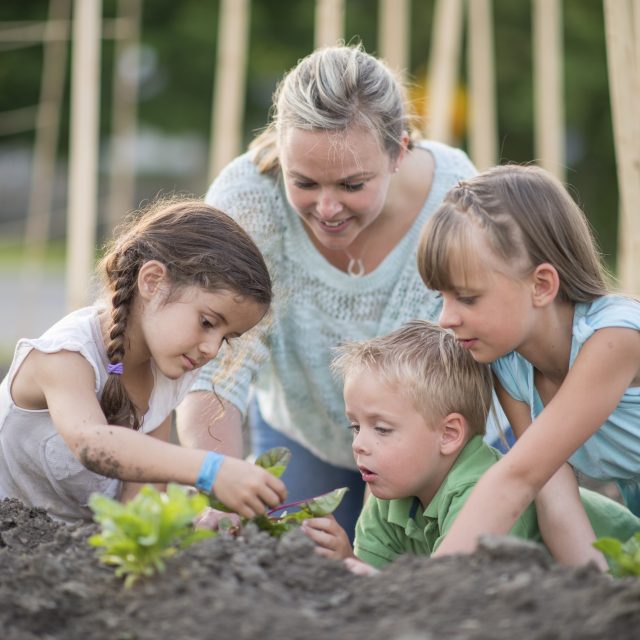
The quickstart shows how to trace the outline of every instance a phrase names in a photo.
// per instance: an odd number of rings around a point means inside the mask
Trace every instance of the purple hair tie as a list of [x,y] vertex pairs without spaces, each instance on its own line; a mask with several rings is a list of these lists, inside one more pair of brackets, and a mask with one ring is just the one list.
[[109,374],[123,375],[123,363],[121,362],[119,363],[113,364],[109,364],[107,368],[108,375]]

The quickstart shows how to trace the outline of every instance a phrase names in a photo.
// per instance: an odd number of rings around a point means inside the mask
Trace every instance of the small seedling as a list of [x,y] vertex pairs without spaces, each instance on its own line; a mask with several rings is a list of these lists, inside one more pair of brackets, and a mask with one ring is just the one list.
[[594,542],[593,546],[603,552],[609,562],[611,574],[616,577],[635,576],[640,577],[640,531],[624,543],[614,538],[601,538]]
[[102,526],[101,532],[89,538],[89,544],[104,549],[99,557],[103,563],[116,566],[116,577],[125,576],[125,588],[130,587],[140,576],[148,576],[165,571],[165,560],[197,541],[216,535],[212,530],[194,528],[193,521],[209,504],[206,495],[190,492],[179,485],[170,483],[165,494],[146,484],[133,499],[125,504],[96,493],[91,496],[89,505],[94,514],[94,520]]
[[[263,515],[241,520],[241,527],[252,521],[258,528],[267,532],[273,536],[279,536],[299,525],[306,519],[327,515],[333,512],[339,505],[348,489],[343,487],[316,497],[281,505]],[[285,447],[279,447],[268,450],[256,459],[255,464],[265,469],[278,478],[283,474],[291,458],[291,451]],[[223,511],[229,511],[222,503],[214,500],[210,503],[210,507]],[[298,506],[298,511],[289,514],[286,510]],[[283,512],[279,515],[274,517],[275,512]]]

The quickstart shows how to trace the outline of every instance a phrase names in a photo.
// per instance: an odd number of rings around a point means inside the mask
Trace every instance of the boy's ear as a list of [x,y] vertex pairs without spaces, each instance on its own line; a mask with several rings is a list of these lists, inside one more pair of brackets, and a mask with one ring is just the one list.
[[164,282],[167,274],[166,266],[157,260],[151,260],[143,264],[139,271],[137,280],[139,293],[143,299],[148,300],[157,294]]
[[441,424],[441,431],[440,450],[443,455],[449,455],[456,454],[465,446],[467,439],[468,427],[466,419],[459,413],[451,413],[444,418]]
[[558,272],[555,267],[548,263],[542,263],[536,267],[532,275],[533,283],[533,298],[534,306],[541,307],[551,304],[555,299],[558,293],[560,284]]

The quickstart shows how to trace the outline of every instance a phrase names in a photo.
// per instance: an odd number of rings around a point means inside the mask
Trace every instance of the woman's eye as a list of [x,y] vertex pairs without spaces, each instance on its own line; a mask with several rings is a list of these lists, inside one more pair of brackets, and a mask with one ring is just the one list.
[[355,434],[359,433],[360,427],[360,426],[361,425],[352,423],[348,425],[348,429],[352,431]]
[[347,192],[355,192],[363,189],[364,185],[364,183],[345,183],[344,182],[343,187]]
[[458,300],[461,304],[470,305],[471,305],[476,301],[476,297],[459,297]]
[[382,427],[377,427],[376,426],[375,431],[381,435],[387,435],[391,433],[392,431],[393,430],[388,428]]
[[213,324],[205,317],[202,317],[200,323],[201,321],[201,326],[206,329],[208,329],[213,328]]
[[312,182],[294,181],[294,185],[296,188],[303,189],[310,189],[314,187],[315,183]]

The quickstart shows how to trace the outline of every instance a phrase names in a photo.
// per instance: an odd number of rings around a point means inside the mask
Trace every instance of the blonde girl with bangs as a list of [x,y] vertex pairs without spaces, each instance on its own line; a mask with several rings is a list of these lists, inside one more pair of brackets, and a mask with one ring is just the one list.
[[640,512],[640,302],[608,291],[606,274],[585,216],[559,181],[540,167],[509,165],[495,168],[454,186],[423,230],[418,248],[418,268],[426,286],[442,293],[441,325],[451,330],[477,362],[491,363],[497,395],[518,440],[506,456],[482,477],[438,551],[438,555],[473,551],[480,533],[506,533],[530,502],[535,500],[544,541],[558,561],[577,565],[592,560],[605,570],[605,559],[591,547],[595,536],[579,499],[575,470],[597,479],[615,481],[626,504],[637,516]]

